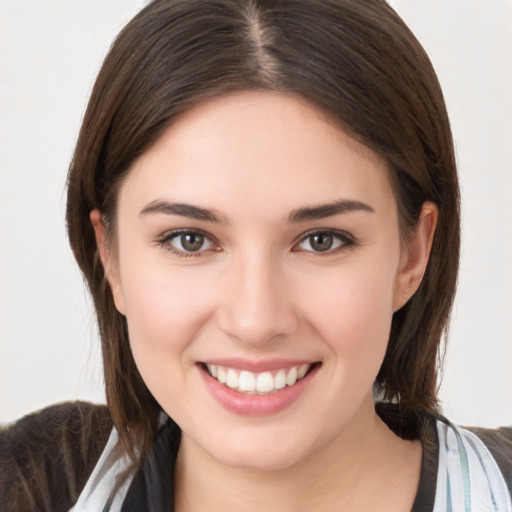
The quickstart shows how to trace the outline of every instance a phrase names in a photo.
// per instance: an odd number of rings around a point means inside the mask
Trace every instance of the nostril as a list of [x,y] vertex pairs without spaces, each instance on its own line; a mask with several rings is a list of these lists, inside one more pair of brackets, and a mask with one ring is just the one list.
[[243,307],[243,304],[235,304],[233,307],[224,309],[218,313],[217,320],[219,326],[222,331],[231,337],[233,337],[242,342],[254,345],[263,345],[273,341],[277,338],[291,335],[295,333],[298,325],[298,317],[291,311],[285,311],[275,306],[267,305],[261,308],[249,307]]

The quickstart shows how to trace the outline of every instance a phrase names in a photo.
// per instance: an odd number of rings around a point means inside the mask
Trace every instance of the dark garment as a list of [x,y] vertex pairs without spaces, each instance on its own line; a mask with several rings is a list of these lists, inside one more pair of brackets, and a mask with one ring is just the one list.
[[[108,439],[113,424],[106,407],[80,402],[57,405],[25,417],[0,435],[0,512],[25,512],[32,511],[67,512],[77,500],[97,462]],[[173,509],[174,466],[180,442],[180,430],[172,420],[168,420],[162,427],[150,452],[133,478],[122,507],[122,512],[167,512]],[[402,416],[396,407],[388,404],[377,404],[377,412],[393,432],[405,439],[422,441],[423,453],[420,482],[413,508],[413,512],[432,512],[435,499],[439,444],[435,417],[430,415],[412,416]],[[486,445],[495,459],[512,493],[512,428],[493,430],[477,428],[472,430]]]
[[0,434],[0,512],[18,512],[41,511],[55,512],[66,511],[76,502],[108,439],[112,426],[112,422],[107,408],[83,402],[76,402],[56,405],[25,417]]

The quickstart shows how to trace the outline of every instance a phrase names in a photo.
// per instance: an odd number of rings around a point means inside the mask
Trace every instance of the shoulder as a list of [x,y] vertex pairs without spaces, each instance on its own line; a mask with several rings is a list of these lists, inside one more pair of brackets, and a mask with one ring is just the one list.
[[423,454],[420,481],[413,511],[451,510],[462,499],[475,505],[471,510],[479,511],[478,504],[499,503],[497,510],[512,510],[512,428],[493,429],[458,427],[438,414],[426,412],[416,414],[412,413],[403,414],[395,404],[379,403],[376,407],[377,412],[394,433],[405,439],[412,440],[418,439],[422,442]]
[[490,429],[470,427],[465,428],[474,434],[484,443],[496,462],[507,484],[509,491],[512,497],[512,426],[508,427],[503,427],[496,429]]
[[474,504],[477,510],[481,510],[477,506],[494,503],[498,510],[512,510],[511,498],[512,494],[511,476],[512,458],[510,429],[499,429],[495,430],[476,428],[470,429],[456,426],[443,419],[436,421],[439,440],[439,458],[436,500],[450,508],[453,502],[458,502],[463,498],[465,503]]
[[24,417],[9,427],[0,434],[0,509],[12,511],[23,510],[50,510],[54,512],[61,510],[68,510],[77,498],[100,455],[108,439],[113,425],[107,407],[83,402],[69,402],[52,406]]

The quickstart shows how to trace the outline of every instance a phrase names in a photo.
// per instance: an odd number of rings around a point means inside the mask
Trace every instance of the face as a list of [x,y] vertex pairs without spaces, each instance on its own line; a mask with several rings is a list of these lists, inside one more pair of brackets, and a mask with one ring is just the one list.
[[401,250],[396,206],[385,163],[327,120],[316,109],[296,96],[265,92],[244,92],[204,102],[183,114],[148,152],[138,159],[120,188],[115,243],[103,257],[118,310],[126,316],[134,359],[149,390],[183,430],[183,441],[229,466],[271,469],[288,467],[374,420],[371,388],[385,354],[392,315],[411,291],[410,257]]

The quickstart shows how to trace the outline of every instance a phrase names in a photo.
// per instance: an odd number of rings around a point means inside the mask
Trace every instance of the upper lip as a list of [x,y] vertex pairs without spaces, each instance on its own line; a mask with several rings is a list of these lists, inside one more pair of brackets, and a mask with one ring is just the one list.
[[278,359],[252,360],[241,358],[212,358],[200,362],[203,362],[201,363],[248,371],[255,373],[282,369],[307,364],[313,364],[319,361],[302,359]]

